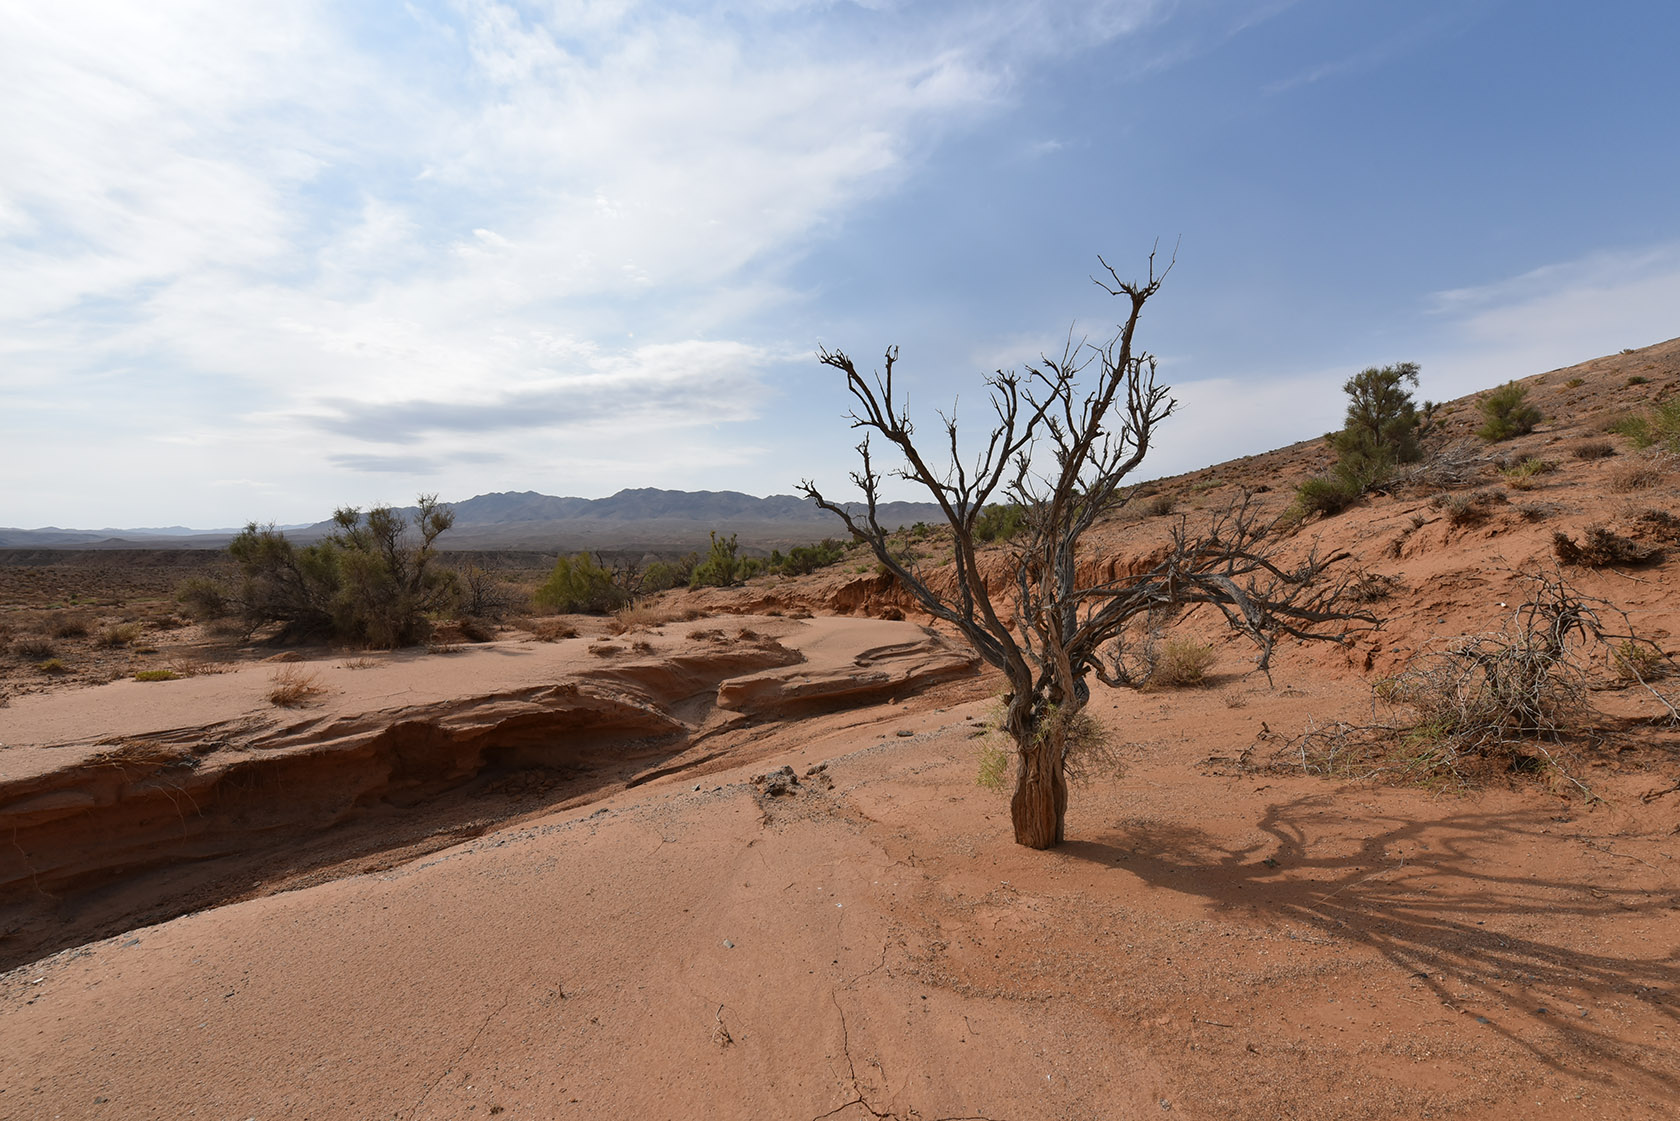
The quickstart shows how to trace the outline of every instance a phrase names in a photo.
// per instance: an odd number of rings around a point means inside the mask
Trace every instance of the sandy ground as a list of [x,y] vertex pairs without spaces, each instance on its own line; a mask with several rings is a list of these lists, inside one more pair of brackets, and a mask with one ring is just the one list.
[[186,916],[34,961],[0,980],[0,1117],[1080,1117],[1663,1117],[1679,1107],[1680,870],[1644,777],[1623,777],[1598,809],[1531,790],[1438,796],[1411,789],[1348,787],[1231,766],[1262,728],[1306,707],[1334,712],[1335,690],[1302,677],[1271,688],[1235,676],[1214,690],[1171,698],[1103,693],[1097,708],[1126,742],[1127,774],[1076,790],[1065,849],[1037,854],[1010,842],[1006,798],[974,782],[987,702],[965,681],[911,699],[786,723],[759,751],[805,778],[779,797],[751,781],[766,765],[665,778],[387,869]]

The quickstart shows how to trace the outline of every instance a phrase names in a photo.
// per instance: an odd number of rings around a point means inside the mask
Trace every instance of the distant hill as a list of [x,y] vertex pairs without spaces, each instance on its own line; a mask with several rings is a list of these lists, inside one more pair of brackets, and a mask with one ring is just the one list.
[[[529,491],[485,494],[450,504],[456,515],[455,527],[438,542],[448,549],[532,549],[550,551],[585,549],[644,549],[656,551],[703,547],[711,530],[736,534],[744,546],[766,549],[844,535],[840,521],[808,500],[788,494],[760,498],[735,491],[684,491],[636,487],[599,499],[551,496]],[[233,537],[232,530],[197,531],[174,526],[168,528],[79,530],[48,527],[30,530],[0,527],[0,548],[221,548]],[[884,524],[896,526],[943,519],[934,503],[883,503],[879,512]],[[330,519],[306,526],[286,528],[287,533],[299,542],[317,539],[333,529]]]

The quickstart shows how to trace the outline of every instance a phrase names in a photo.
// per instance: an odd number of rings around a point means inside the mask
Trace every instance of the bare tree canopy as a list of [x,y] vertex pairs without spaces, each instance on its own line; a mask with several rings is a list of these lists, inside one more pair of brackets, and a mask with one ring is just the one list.
[[[1233,628],[1255,640],[1266,669],[1276,635],[1334,639],[1347,622],[1367,617],[1341,609],[1341,585],[1326,580],[1326,570],[1343,557],[1316,554],[1287,568],[1273,557],[1273,529],[1246,498],[1195,536],[1180,521],[1165,558],[1144,574],[1081,584],[1077,576],[1081,539],[1098,521],[1124,505],[1136,491],[1124,483],[1145,459],[1157,427],[1177,409],[1167,387],[1158,383],[1156,359],[1134,347],[1136,329],[1145,305],[1158,291],[1172,264],[1158,274],[1152,251],[1145,281],[1125,281],[1099,256],[1106,277],[1095,282],[1128,308],[1113,337],[1100,344],[1069,336],[1060,357],[987,377],[994,421],[980,451],[965,460],[954,415],[945,415],[936,461],[918,444],[898,378],[898,348],[885,350],[884,370],[867,379],[842,351],[819,351],[820,362],[844,374],[855,404],[848,418],[866,433],[858,448],[862,466],[850,476],[865,500],[858,514],[827,498],[807,479],[799,489],[841,520],[930,615],[957,628],[983,659],[1003,671],[1009,682],[1005,724],[1018,750],[1012,817],[1017,843],[1045,849],[1063,841],[1070,738],[1076,742],[1090,674],[1111,685],[1121,681],[1118,641],[1131,619],[1195,602],[1214,605]],[[893,553],[877,514],[882,481],[889,476],[918,484],[937,501],[954,536],[954,579],[934,587],[925,575]],[[989,587],[976,556],[976,525],[986,505],[998,499],[1019,505],[1026,529],[1014,548],[1009,587]],[[902,463],[882,474],[871,440],[885,440]]]

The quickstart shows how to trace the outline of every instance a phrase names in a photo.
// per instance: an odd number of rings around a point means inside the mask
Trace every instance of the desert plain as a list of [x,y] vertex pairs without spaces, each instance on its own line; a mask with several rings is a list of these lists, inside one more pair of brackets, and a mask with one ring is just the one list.
[[[1282,644],[1269,672],[1206,611],[1174,621],[1218,653],[1199,688],[1095,689],[1091,705],[1115,757],[1072,790],[1065,845],[1039,852],[1012,842],[1007,785],[982,784],[1002,681],[886,578],[845,565],[723,589],[665,591],[621,618],[538,619],[396,652],[242,644],[171,615],[174,573],[88,558],[18,558],[0,569],[13,644],[75,598],[86,633],[58,640],[66,674],[10,651],[0,686],[0,1118],[1155,1118],[1664,1118],[1680,1113],[1680,746],[1671,681],[1629,682],[1608,650],[1583,648],[1591,710],[1560,737],[1449,770],[1407,768],[1405,734],[1337,740],[1338,727],[1400,727],[1375,686],[1454,638],[1508,628],[1538,575],[1556,574],[1671,655],[1680,641],[1680,464],[1604,433],[1605,423],[1680,388],[1680,339],[1524,380],[1547,419],[1532,433],[1491,446],[1474,441],[1474,401],[1446,405],[1434,448],[1457,448],[1453,478],[1424,478],[1295,528],[1287,548],[1344,551],[1382,625],[1337,644]],[[1330,454],[1317,440],[1152,484],[1172,510],[1126,510],[1092,535],[1090,564],[1122,575],[1170,533],[1249,490],[1274,514]],[[1555,543],[1599,527],[1639,546],[1637,563],[1563,564]],[[307,686],[291,705],[269,700],[284,679]],[[147,666],[181,668],[172,680],[135,680]],[[1527,459],[1553,464],[1530,477],[1509,470]]]

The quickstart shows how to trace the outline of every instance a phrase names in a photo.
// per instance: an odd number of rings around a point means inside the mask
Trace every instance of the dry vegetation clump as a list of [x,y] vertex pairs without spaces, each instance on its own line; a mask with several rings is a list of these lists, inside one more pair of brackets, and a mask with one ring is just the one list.
[[1605,630],[1604,616],[1614,614],[1626,625],[1626,615],[1608,603],[1579,594],[1558,575],[1530,577],[1533,590],[1507,629],[1452,639],[1443,649],[1414,656],[1399,673],[1376,683],[1373,696],[1404,714],[1395,723],[1314,728],[1287,742],[1281,754],[1311,773],[1411,781],[1466,780],[1478,771],[1511,772],[1553,770],[1590,796],[1591,792],[1562,770],[1551,746],[1594,734],[1597,722],[1588,700],[1592,683],[1588,670],[1592,650],[1602,647],[1617,678],[1641,686],[1666,708],[1670,722],[1680,722],[1680,709],[1649,684],[1673,670],[1674,662],[1646,639]]
[[98,637],[98,643],[104,647],[116,648],[128,646],[136,642],[142,634],[142,626],[136,622],[128,622],[105,628]]
[[1149,497],[1141,506],[1142,513],[1147,517],[1158,517],[1171,515],[1176,509],[1178,500],[1175,495],[1168,493],[1161,493]]
[[172,669],[152,669],[137,671],[133,676],[136,682],[157,682],[179,680],[183,676]]
[[1680,544],[1680,517],[1668,510],[1659,508],[1648,508],[1632,514],[1630,521],[1640,536],[1649,536],[1665,542]]
[[1502,492],[1488,487],[1474,492],[1460,494],[1442,493],[1435,495],[1431,500],[1431,505],[1442,511],[1451,527],[1460,528],[1475,524],[1485,519],[1493,507],[1509,503],[1509,498]]
[[1348,586],[1347,597],[1355,603],[1368,604],[1388,599],[1396,593],[1402,585],[1402,581],[1395,576],[1366,571],[1355,576]]
[[281,707],[298,707],[325,693],[327,689],[316,673],[302,669],[295,665],[285,665],[272,679],[266,698],[271,704]]
[[1146,684],[1152,688],[1179,688],[1200,686],[1206,683],[1206,674],[1218,656],[1210,643],[1175,635],[1160,646]]
[[689,621],[701,617],[702,613],[693,608],[653,603],[644,601],[629,604],[614,611],[608,628],[615,634],[624,634],[634,630],[653,628],[677,621]]
[[1512,489],[1527,490],[1535,486],[1536,477],[1557,472],[1558,466],[1555,461],[1533,457],[1526,457],[1501,469],[1505,482]]
[[565,619],[520,617],[510,620],[510,625],[529,634],[538,641],[549,642],[578,637],[579,633],[576,627]]
[[38,663],[36,667],[39,671],[50,676],[61,676],[71,673],[70,667],[59,658],[49,658]]
[[1433,451],[1418,462],[1397,468],[1389,482],[1389,487],[1397,489],[1403,487],[1431,490],[1445,490],[1469,485],[1479,476],[1488,463],[1488,454],[1478,445],[1470,441],[1457,441]]
[[44,624],[44,632],[55,638],[62,639],[86,638],[90,633],[90,623],[86,615],[78,612],[56,612],[46,617]]
[[1600,439],[1581,441],[1570,448],[1570,453],[1574,458],[1582,460],[1596,460],[1610,457],[1616,454],[1614,447],[1609,441]]
[[1609,659],[1611,667],[1617,678],[1625,682],[1644,683],[1670,677],[1675,668],[1674,662],[1652,643],[1629,638],[1611,648]]
[[1648,546],[1614,533],[1604,526],[1592,526],[1584,532],[1582,541],[1578,543],[1566,533],[1559,531],[1553,533],[1553,551],[1562,564],[1586,567],[1603,567],[1622,564],[1633,565],[1651,563],[1661,558],[1661,548]]
[[16,638],[12,643],[12,648],[15,653],[28,660],[38,660],[55,657],[57,650],[50,638],[43,634],[30,634]]
[[1611,489],[1621,494],[1641,490],[1653,489],[1663,484],[1670,474],[1665,464],[1656,459],[1643,458],[1620,464],[1611,472],[1609,483]]

